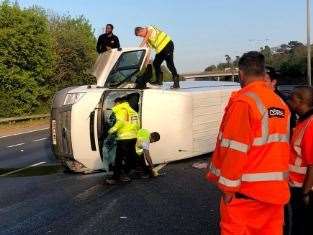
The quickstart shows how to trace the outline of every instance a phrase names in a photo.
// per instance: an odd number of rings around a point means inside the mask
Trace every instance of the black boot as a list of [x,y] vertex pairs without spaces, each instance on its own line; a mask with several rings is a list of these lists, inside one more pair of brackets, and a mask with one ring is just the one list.
[[180,88],[179,81],[179,76],[175,76],[174,78],[173,76],[173,81],[174,83],[172,87],[171,85],[171,89],[179,89]]

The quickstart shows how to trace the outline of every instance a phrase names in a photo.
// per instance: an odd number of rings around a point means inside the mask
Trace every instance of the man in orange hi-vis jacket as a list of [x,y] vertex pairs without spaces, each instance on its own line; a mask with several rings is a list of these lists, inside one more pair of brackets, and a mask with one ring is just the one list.
[[239,61],[239,72],[242,89],[232,95],[228,104],[221,124],[216,146],[207,176],[209,181],[216,183],[223,194],[220,207],[221,219],[220,226],[222,235],[281,235],[283,226],[283,207],[289,201],[288,176],[289,146],[289,123],[290,113],[286,105],[265,82],[265,60],[263,55],[258,52],[251,51],[243,55]]

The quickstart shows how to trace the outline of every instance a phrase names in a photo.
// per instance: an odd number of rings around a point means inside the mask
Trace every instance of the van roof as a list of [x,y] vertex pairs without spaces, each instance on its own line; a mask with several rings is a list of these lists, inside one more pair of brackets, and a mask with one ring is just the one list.
[[[180,82],[180,89],[175,90],[171,90],[171,91],[184,92],[193,92],[200,91],[215,90],[234,89],[240,88],[240,84],[235,82],[231,82],[213,81],[184,81]],[[163,90],[170,90],[170,86],[173,84],[170,82],[165,82],[161,88]],[[160,88],[155,88],[158,89]]]

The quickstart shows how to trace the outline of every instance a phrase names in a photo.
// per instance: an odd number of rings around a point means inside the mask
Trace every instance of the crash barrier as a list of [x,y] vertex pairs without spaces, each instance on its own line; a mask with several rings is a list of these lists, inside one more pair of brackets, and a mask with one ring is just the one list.
[[3,124],[13,124],[17,122],[27,121],[31,120],[35,120],[49,118],[50,116],[50,114],[40,114],[36,115],[31,115],[22,117],[18,117],[4,118],[0,119],[0,125]]

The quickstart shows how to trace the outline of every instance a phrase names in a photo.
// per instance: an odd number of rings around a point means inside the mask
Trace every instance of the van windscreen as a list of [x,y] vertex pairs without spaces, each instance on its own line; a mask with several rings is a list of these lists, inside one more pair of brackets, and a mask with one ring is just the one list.
[[109,75],[105,85],[108,87],[116,87],[120,85],[125,82],[129,81],[132,76],[138,72],[140,68],[145,55],[145,50],[139,50],[135,51],[131,51],[122,53],[120,57]]

